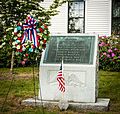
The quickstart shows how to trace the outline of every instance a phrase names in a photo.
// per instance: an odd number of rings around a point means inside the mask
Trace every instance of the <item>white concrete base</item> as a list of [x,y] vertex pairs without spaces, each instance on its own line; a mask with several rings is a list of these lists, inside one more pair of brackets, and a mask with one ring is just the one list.
[[[87,103],[73,102],[69,102],[69,108],[68,106],[69,109],[78,111],[82,109],[83,110],[88,110],[103,111],[107,111],[109,108],[110,99],[100,98],[98,98],[96,103]],[[42,101],[41,103],[41,100],[36,99],[36,102],[35,99],[31,98],[27,99],[22,101],[22,105],[33,106],[37,105],[35,106],[41,106],[43,104],[44,107],[51,107],[58,106],[58,103],[60,102],[54,101]]]

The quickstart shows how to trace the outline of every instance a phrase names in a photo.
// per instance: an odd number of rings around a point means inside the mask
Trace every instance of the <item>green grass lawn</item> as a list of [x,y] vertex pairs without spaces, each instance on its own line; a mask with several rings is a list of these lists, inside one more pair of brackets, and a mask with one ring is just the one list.
[[[24,68],[16,68],[15,67],[13,76],[11,75],[10,74],[9,69],[3,68],[0,69],[0,114],[42,114],[42,108],[40,107],[21,106],[21,101],[24,99],[29,98],[34,96],[33,72],[33,68],[31,67],[26,67]],[[84,111],[75,112],[69,109],[66,111],[59,111],[59,109],[55,107],[54,109],[50,109],[46,108],[44,110],[45,113],[43,114],[120,114],[120,72],[112,72],[100,71],[99,74],[99,97],[106,98],[110,98],[110,107],[109,111],[105,112],[102,112]],[[38,91],[38,70],[39,69],[35,68],[36,84],[36,91]],[[6,102],[4,102],[8,91],[10,90]],[[11,88],[9,88],[11,84],[12,78],[12,76],[14,80],[13,81]]]

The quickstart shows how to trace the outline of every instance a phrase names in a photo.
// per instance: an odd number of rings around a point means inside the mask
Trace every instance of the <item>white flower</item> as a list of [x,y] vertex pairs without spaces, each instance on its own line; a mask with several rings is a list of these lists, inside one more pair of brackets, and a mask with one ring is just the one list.
[[5,43],[2,43],[2,47],[3,46],[7,43],[3,42]]
[[22,22],[20,22],[19,23],[22,27]]
[[27,49],[23,46],[22,49],[24,51]]
[[30,17],[29,13],[27,16],[28,17]]
[[14,42],[12,43],[13,47],[16,43]]
[[21,36],[20,32],[19,34],[17,34],[18,37],[22,37]]
[[6,38],[6,35],[4,35],[4,38]]
[[15,52],[15,55],[19,55],[19,52]]
[[14,32],[17,32],[17,28],[16,29],[15,27]]
[[38,34],[41,38],[43,35],[42,33],[38,33]]
[[29,44],[27,43],[31,43],[33,42],[29,40],[28,39],[26,43]]
[[40,41],[40,44],[43,44],[43,41]]
[[28,46],[30,45],[26,45],[26,48],[30,47]]
[[35,50],[35,53],[39,53],[39,51],[37,50]]
[[16,23],[16,21],[13,21],[13,23]]
[[16,38],[18,37],[14,37],[14,40],[18,39]]
[[42,49],[42,46],[39,46],[39,49]]
[[4,46],[0,45],[0,49],[1,48]]
[[25,42],[24,45],[25,46],[28,44]]
[[47,34],[47,31],[45,29],[44,34]]
[[20,45],[17,45],[17,49],[20,49]]
[[120,42],[115,42],[115,44],[118,44]]
[[14,46],[13,44],[12,48],[16,48],[15,44]]
[[12,30],[13,28],[11,26],[10,28],[6,29],[6,31]]

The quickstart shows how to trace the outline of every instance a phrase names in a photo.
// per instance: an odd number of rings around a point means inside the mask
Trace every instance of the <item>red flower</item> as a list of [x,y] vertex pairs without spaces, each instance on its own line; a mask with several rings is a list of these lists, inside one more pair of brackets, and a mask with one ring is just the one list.
[[20,22],[16,25],[20,26]]
[[24,58],[25,63],[27,60],[27,58]]
[[21,40],[21,38],[19,37],[16,39]]
[[47,41],[48,40],[43,40],[44,45]]
[[22,49],[20,49],[19,52],[22,52]]
[[37,38],[40,39],[40,37],[41,36],[37,35]]
[[14,32],[15,37],[17,34],[17,32]]
[[21,64],[24,65],[25,65],[25,61],[21,61]]
[[19,40],[21,43],[21,38],[18,37],[17,40]]
[[17,52],[18,50],[21,54],[22,50],[22,45],[20,45],[20,49],[17,49]]
[[44,28],[48,28],[47,25],[44,24]]
[[34,50],[35,47],[33,43],[31,46],[31,48],[33,48]]
[[39,28],[40,32],[41,32],[45,31],[41,28]]
[[26,52],[25,56],[28,57],[29,56]]
[[46,44],[44,44],[41,46],[45,49],[46,48]]
[[37,46],[40,46],[40,43],[38,42]]

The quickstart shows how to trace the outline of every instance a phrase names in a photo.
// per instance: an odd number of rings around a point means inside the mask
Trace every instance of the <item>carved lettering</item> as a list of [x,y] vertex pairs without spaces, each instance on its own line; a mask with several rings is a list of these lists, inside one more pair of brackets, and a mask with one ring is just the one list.
[[91,57],[93,56],[93,52],[92,45],[94,45],[93,39],[94,37],[87,38],[82,36],[82,39],[80,36],[68,37],[64,37],[66,36],[62,37],[57,36],[52,38],[51,39],[51,40],[48,45],[46,50],[47,50],[45,54],[44,63],[60,63],[63,57],[64,63],[74,63],[81,64],[79,63],[86,64],[91,64],[92,62],[92,61]]

